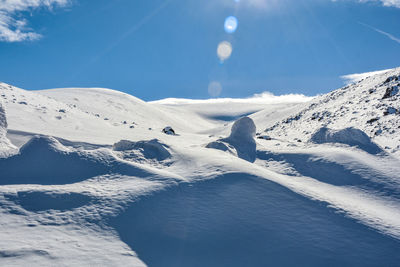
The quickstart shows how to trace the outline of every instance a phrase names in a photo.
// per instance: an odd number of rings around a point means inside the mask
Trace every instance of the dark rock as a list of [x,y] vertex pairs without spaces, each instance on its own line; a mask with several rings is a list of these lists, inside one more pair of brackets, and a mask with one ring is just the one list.
[[367,121],[367,123],[371,123],[375,122],[379,120],[379,117],[375,118],[373,118]]
[[391,97],[395,95],[399,92],[399,90],[398,86],[392,86],[394,87],[389,87],[387,88],[385,93],[383,97],[382,98],[382,99],[386,99]]
[[384,113],[385,117],[387,115],[393,114],[396,114],[397,113],[397,109],[396,109],[392,107],[388,107],[386,111]]
[[392,81],[398,81],[399,79],[399,77],[397,76],[390,76],[392,77],[388,77],[385,81],[384,84],[386,84]]
[[265,135],[264,135],[257,136],[257,139],[270,140],[271,140],[273,139],[269,136]]
[[166,127],[161,131],[164,133],[170,135],[176,135],[176,134],[172,127],[168,126]]

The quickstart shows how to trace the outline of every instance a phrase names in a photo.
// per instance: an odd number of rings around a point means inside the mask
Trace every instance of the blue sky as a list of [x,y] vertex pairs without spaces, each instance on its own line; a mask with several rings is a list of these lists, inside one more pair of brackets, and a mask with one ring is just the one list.
[[[212,82],[219,82],[222,88],[219,97],[244,97],[267,91],[277,94],[299,93],[313,95],[330,91],[343,85],[340,75],[398,67],[400,51],[400,0],[372,0],[368,1],[348,0],[205,0],[199,1],[187,0],[0,0],[0,80],[25,89],[41,89],[63,87],[106,87],[127,92],[145,100],[154,100],[168,97],[209,98],[208,86]],[[217,56],[217,46],[222,40],[231,43],[233,50],[231,56],[222,63]],[[238,19],[238,29],[230,34],[224,31],[224,19],[232,15]]]

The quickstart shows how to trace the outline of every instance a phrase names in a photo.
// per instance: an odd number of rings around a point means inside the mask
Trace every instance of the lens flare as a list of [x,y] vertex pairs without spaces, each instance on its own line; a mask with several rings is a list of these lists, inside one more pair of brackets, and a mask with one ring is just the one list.
[[230,16],[225,19],[224,28],[227,33],[231,33],[230,34],[235,32],[237,28],[238,24],[238,22],[237,18],[233,16]]
[[217,81],[213,81],[209,83],[208,88],[208,92],[210,96],[215,97],[219,96],[221,94],[222,90],[222,85]]
[[217,54],[219,58],[222,62],[229,58],[231,55],[233,49],[231,43],[227,41],[222,41],[224,42],[220,42],[217,49]]

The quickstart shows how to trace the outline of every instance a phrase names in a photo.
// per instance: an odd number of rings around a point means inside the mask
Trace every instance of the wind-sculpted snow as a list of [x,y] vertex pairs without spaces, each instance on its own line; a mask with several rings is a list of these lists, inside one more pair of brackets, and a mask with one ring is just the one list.
[[252,119],[248,117],[243,117],[236,121],[232,126],[231,133],[229,137],[217,140],[210,143],[205,147],[209,148],[218,149],[224,151],[232,151],[231,147],[234,149],[238,157],[251,162],[254,162],[256,155],[256,143],[254,139],[256,132],[256,127]]
[[168,150],[168,146],[162,143],[156,139],[146,141],[139,141],[135,142],[127,140],[122,140],[118,142],[113,145],[113,150],[117,152],[117,155],[126,160],[144,163],[151,163],[155,164],[162,163],[167,164],[167,159],[171,158],[171,154]]
[[58,193],[49,191],[45,192],[25,191],[21,191],[14,195],[6,195],[7,199],[14,201],[23,207],[25,210],[34,211],[34,212],[39,211],[54,210],[65,211],[73,209],[89,204],[92,199],[90,196],[83,194],[73,192],[63,193]]
[[382,150],[375,144],[374,144],[366,134],[360,130],[351,127],[339,130],[334,130],[324,127],[315,132],[311,137],[310,141],[318,144],[329,143],[339,143],[358,147],[370,153],[375,154],[382,152]]
[[34,136],[30,141],[23,146],[18,154],[8,158],[0,159],[0,167],[1,171],[0,184],[64,184],[82,181],[102,174],[115,173],[145,177],[148,176],[148,173],[126,163],[120,162],[106,149],[101,149],[86,151],[65,147],[53,137],[43,136]]
[[366,227],[327,208],[325,204],[312,201],[271,182],[253,177],[245,173],[237,173],[220,176],[214,179],[194,184],[184,184],[145,198],[138,203],[134,203],[123,213],[109,222],[118,232],[122,240],[134,249],[143,261],[150,266],[166,267],[171,266],[293,266],[320,266],[326,263],[333,266],[391,266],[400,260],[400,255],[396,252],[400,245],[398,241],[371,231]]
[[[80,88],[39,91],[28,91],[0,83],[0,95],[7,113],[8,130],[6,135],[4,109],[0,109],[0,137],[7,138],[20,149],[0,159],[0,265],[9,266],[190,266],[371,266],[395,266],[399,263],[400,237],[400,162],[395,149],[400,146],[398,132],[400,107],[398,85],[400,71],[395,69],[317,98],[307,103],[261,103],[249,105],[246,101],[173,104],[147,103],[126,94],[107,89]],[[169,135],[161,132],[169,124],[177,134]],[[256,129],[267,128],[269,133],[256,133]]]

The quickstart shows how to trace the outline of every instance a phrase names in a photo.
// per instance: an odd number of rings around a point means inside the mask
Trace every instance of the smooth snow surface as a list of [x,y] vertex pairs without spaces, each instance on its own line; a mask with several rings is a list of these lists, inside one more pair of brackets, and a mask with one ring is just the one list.
[[[400,258],[400,96],[398,92],[400,69],[394,69],[368,77],[359,82],[309,100],[293,97],[277,102],[243,99],[213,101],[173,100],[145,102],[132,96],[108,89],[94,88],[73,88],[36,91],[28,91],[0,83],[0,202],[0,265],[9,266],[283,266],[397,266]],[[167,126],[176,133],[171,135],[163,132]]]

